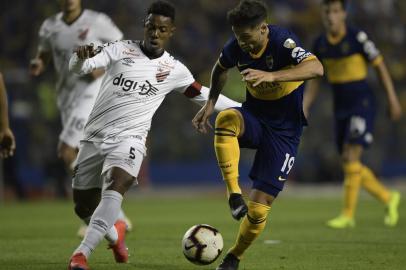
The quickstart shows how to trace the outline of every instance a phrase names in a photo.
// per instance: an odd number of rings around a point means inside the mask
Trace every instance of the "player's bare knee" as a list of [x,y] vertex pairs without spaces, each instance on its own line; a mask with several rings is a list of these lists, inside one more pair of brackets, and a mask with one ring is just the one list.
[[354,162],[359,161],[359,157],[352,152],[351,150],[346,150],[348,151],[343,151],[342,156],[342,160],[344,164],[348,164]]
[[107,189],[114,190],[119,192],[123,195],[126,191],[128,191],[135,181],[136,178],[135,177],[131,177],[129,178],[113,179],[112,178],[111,183]]
[[346,164],[353,162],[357,162],[360,161],[362,154],[363,149],[361,145],[351,144],[346,144],[345,146],[344,144],[342,155],[341,155],[343,163]]
[[249,197],[250,201],[264,205],[270,207],[275,199],[275,197],[262,191],[256,189],[252,189],[249,195]]
[[132,175],[126,175],[128,176],[124,176],[113,178],[110,176],[112,178],[106,180],[109,184],[107,188],[107,189],[112,190],[114,190],[124,195],[125,192],[128,191],[133,184],[136,183],[136,177],[130,176]]

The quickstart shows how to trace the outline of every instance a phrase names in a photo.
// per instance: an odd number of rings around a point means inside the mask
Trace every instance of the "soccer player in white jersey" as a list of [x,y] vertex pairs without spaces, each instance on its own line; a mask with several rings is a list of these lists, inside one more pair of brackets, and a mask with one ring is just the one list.
[[[145,155],[145,140],[150,129],[152,117],[169,92],[179,92],[202,105],[207,99],[209,90],[197,83],[188,69],[163,49],[174,32],[175,9],[168,2],[158,1],[149,7],[145,21],[143,41],[126,40],[109,43],[94,50],[93,46],[80,46],[70,59],[70,69],[79,74],[84,75],[98,68],[106,68],[101,88],[85,128],[85,134],[79,152],[73,180],[73,193],[78,194],[91,190],[95,187],[103,188],[101,201],[98,206],[88,205],[86,201],[75,200],[75,208],[93,213],[84,239],[72,255],[68,269],[73,270],[88,270],[87,259],[106,234],[111,239],[118,239],[112,247],[117,251],[116,262],[128,262],[128,253],[122,232],[116,222],[124,194],[136,180],[141,163]],[[239,104],[221,95],[216,109],[221,110]],[[73,198],[83,198],[81,195]]]
[[[72,172],[74,162],[78,152],[79,142],[83,137],[83,129],[92,108],[100,87],[103,73],[102,69],[96,70],[85,77],[81,77],[69,71],[69,59],[75,49],[79,46],[92,42],[100,45],[106,42],[122,39],[123,34],[107,15],[92,10],[82,9],[81,0],[59,0],[62,11],[50,17],[44,21],[39,31],[39,44],[36,57],[31,61],[30,68],[31,75],[38,76],[44,71],[46,66],[52,57],[55,69],[57,73],[57,104],[60,111],[63,129],[59,137],[58,151],[58,157],[63,160],[68,171]],[[78,230],[79,237],[85,232],[85,225]],[[127,220],[127,225],[132,226],[121,211],[120,217]],[[96,206],[100,198],[96,198]],[[88,196],[89,200],[95,199]]]

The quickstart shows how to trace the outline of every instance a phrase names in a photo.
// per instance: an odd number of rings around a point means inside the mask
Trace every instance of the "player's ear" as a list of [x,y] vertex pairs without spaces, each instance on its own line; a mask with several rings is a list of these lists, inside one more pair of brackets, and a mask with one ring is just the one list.
[[264,23],[261,23],[260,28],[261,34],[266,34],[268,26],[266,22],[262,22]]

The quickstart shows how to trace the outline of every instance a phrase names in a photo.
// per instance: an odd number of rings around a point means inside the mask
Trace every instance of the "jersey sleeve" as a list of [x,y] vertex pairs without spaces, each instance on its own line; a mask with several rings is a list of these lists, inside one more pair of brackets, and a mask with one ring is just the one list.
[[174,71],[174,80],[175,84],[174,86],[174,90],[178,92],[183,93],[187,90],[189,86],[195,82],[195,80],[193,76],[189,70],[184,64],[179,61],[176,64]]
[[42,23],[42,24],[39,31],[39,39],[38,50],[40,51],[47,52],[51,51],[50,36],[51,32],[49,28],[47,20]]
[[79,59],[76,53],[73,53],[70,59],[69,64],[69,70],[77,74],[82,75],[90,73],[96,69],[102,68],[107,69],[110,67],[111,63],[115,62],[118,58],[120,53],[119,42],[110,42],[96,48],[98,52],[94,57],[84,60]]
[[[184,94],[191,100],[197,104],[201,106],[204,106],[208,99],[209,99],[210,89],[204,86],[197,82],[194,82],[193,84],[188,87]],[[243,105],[242,104],[231,99],[221,94],[220,94],[217,101],[215,105],[215,111],[219,112],[228,108],[235,107],[240,107]]]
[[356,34],[356,40],[358,47],[360,51],[367,61],[371,63],[373,65],[378,65],[383,59],[383,58],[380,52],[375,45],[373,41],[370,40],[367,34],[363,31],[357,31]]
[[279,54],[287,65],[290,64],[296,65],[302,62],[308,60],[316,58],[312,53],[302,47],[301,42],[295,34],[288,30],[283,30],[278,40]]
[[218,62],[220,66],[226,69],[232,68],[233,67],[237,65],[238,59],[238,45],[237,40],[233,38],[227,42],[223,48],[218,60]]
[[115,24],[110,17],[103,13],[100,13],[98,17],[98,23],[97,27],[98,31],[98,35],[100,39],[103,42],[107,42],[111,41],[120,40],[123,38],[123,34],[121,31]]

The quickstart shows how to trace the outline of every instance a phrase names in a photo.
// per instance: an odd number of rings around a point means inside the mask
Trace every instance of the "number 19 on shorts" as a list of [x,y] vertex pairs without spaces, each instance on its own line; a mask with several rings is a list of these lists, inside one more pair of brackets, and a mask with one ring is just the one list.
[[290,154],[288,153],[285,154],[285,159],[283,165],[281,169],[281,172],[286,174],[287,175],[288,175],[292,168],[294,164],[295,158],[294,156],[290,156]]

